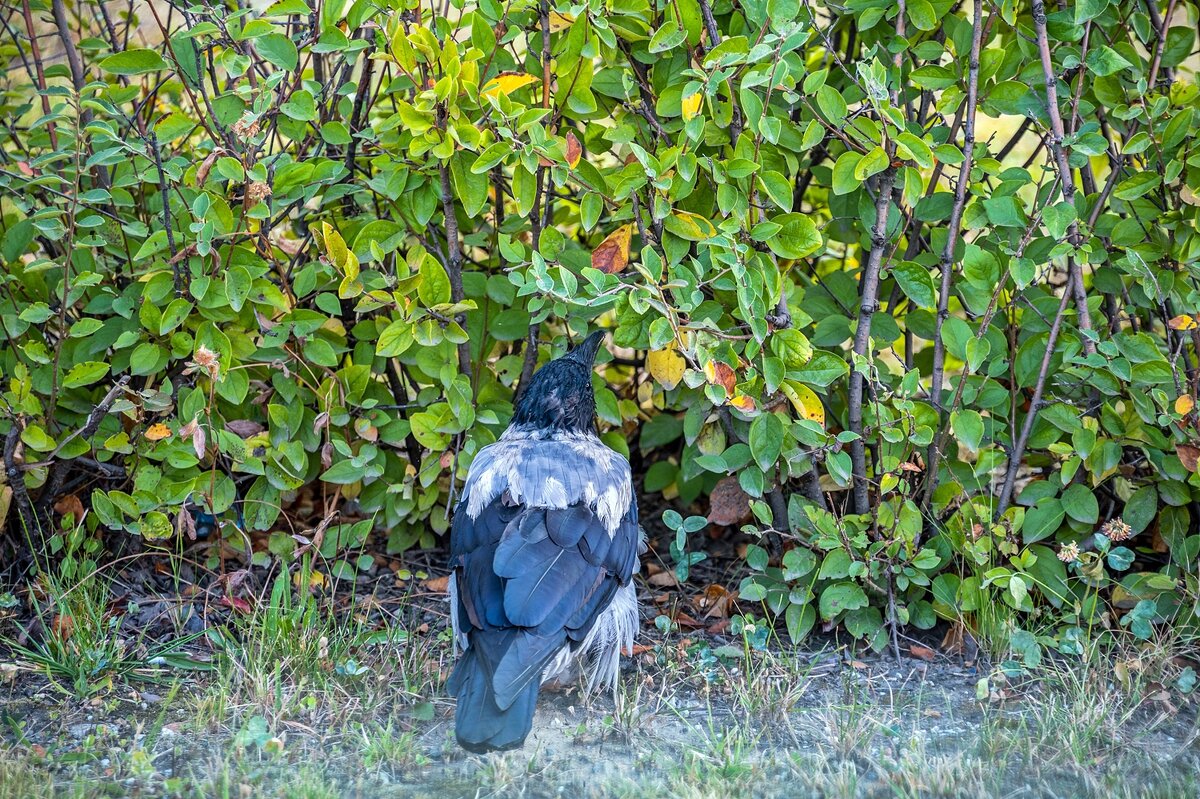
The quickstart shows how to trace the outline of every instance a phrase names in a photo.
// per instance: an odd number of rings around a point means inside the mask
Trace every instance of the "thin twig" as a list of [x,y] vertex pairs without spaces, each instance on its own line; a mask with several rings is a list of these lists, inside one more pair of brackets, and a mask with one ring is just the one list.
[[875,218],[871,231],[871,246],[861,279],[861,299],[853,347],[854,361],[851,366],[848,408],[849,430],[858,435],[850,444],[852,467],[854,513],[865,514],[870,510],[866,472],[865,443],[863,436],[863,399],[866,377],[864,370],[869,369],[869,364],[860,366],[857,361],[870,358],[869,349],[871,320],[878,307],[878,293],[883,252],[887,242],[886,233],[888,214],[896,170],[889,167],[881,173],[876,183]]
[[[1048,142],[1059,175],[1064,201],[1073,203],[1075,192],[1074,180],[1064,147],[1065,129],[1058,104],[1057,77],[1054,72],[1046,25],[1046,14],[1043,0],[1034,0],[1032,14],[1045,84],[1046,103],[1051,129]],[[1084,352],[1090,355],[1097,351],[1089,333],[1093,330],[1088,306],[1088,300],[1082,277],[1082,266],[1073,255],[1067,258],[1070,287],[1075,304]],[[1082,243],[1077,220],[1072,220],[1068,229],[1068,238],[1073,247],[1077,247]]]

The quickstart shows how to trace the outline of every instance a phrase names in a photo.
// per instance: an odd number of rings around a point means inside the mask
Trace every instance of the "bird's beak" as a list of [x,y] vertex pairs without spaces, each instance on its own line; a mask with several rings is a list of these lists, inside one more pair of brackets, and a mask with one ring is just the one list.
[[603,330],[596,330],[588,336],[578,345],[565,356],[589,368],[593,365],[597,353],[603,341],[607,331]]

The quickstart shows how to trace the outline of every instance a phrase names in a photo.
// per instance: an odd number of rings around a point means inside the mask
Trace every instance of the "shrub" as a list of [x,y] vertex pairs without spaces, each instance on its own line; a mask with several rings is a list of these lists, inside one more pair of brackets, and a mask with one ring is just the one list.
[[[1194,4],[1016,4],[688,0],[421,4],[280,0],[259,13],[211,2],[167,12],[150,5],[79,38],[63,0],[54,0],[49,19],[67,49],[65,62],[47,65],[25,36],[7,74],[0,346],[11,517],[35,527],[59,513],[163,547],[210,518],[235,549],[269,532],[255,559],[292,556],[298,527],[343,577],[369,564],[350,557],[374,530],[386,530],[389,552],[436,543],[472,454],[498,436],[530,371],[592,325],[610,326],[618,355],[594,377],[604,441],[633,457],[645,490],[700,509],[717,482],[732,475],[755,514],[742,606],[763,600],[798,641],[820,620],[882,648],[889,622],[927,627],[939,616],[979,623],[998,611],[1067,651],[1088,628],[1125,626],[1142,638],[1167,618],[1195,622],[1199,323]],[[685,569],[699,559],[691,520],[674,542]]]

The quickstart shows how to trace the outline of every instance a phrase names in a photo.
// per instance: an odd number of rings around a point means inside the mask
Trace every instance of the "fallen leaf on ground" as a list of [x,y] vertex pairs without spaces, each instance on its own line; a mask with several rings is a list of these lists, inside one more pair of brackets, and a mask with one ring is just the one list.
[[735,526],[749,521],[752,515],[749,495],[741,488],[738,477],[734,475],[728,475],[720,480],[714,487],[710,495],[710,511],[708,517],[710,523],[723,526]]
[[444,593],[448,592],[449,575],[426,580],[422,584],[427,590],[433,593]]

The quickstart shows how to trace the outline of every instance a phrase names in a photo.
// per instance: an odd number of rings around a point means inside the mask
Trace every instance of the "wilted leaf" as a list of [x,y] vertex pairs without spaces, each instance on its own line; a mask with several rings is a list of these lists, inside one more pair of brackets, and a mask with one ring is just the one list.
[[737,394],[729,400],[729,404],[736,408],[744,413],[749,413],[754,411],[757,407],[755,400],[750,396],[743,394]]
[[681,105],[682,116],[685,121],[689,121],[697,116],[702,105],[704,96],[701,92],[696,92],[683,99]]
[[1195,473],[1197,470],[1197,466],[1200,461],[1200,448],[1190,444],[1177,444],[1175,448],[1177,454],[1183,466],[1189,471]]
[[428,591],[432,593],[444,593],[448,592],[449,580],[449,575],[439,577],[431,578],[423,582],[423,587]]
[[709,522],[716,525],[727,526],[739,525],[749,521],[752,516],[750,498],[741,487],[738,477],[734,475],[728,475],[720,480],[714,487],[709,497],[710,503]]
[[628,263],[633,228],[633,224],[627,224],[620,227],[612,233],[599,245],[592,251],[591,262],[593,267],[607,274],[616,274],[622,271]]
[[723,386],[728,395],[732,396],[735,392],[736,382],[736,375],[733,369],[723,362],[713,360],[705,363],[704,370],[706,379],[710,384]]
[[780,386],[780,390],[786,395],[801,418],[813,421],[823,426],[825,425],[825,409],[821,400],[812,389],[805,385],[796,381],[786,380]]
[[1195,406],[1195,402],[1192,396],[1188,395],[1181,395],[1175,400],[1174,407],[1177,414],[1184,415],[1190,413]]
[[145,431],[144,436],[147,440],[154,442],[169,438],[172,434],[171,430],[165,423],[154,423]]
[[582,147],[578,139],[573,131],[568,131],[565,138],[566,144],[565,152],[568,165],[572,168],[577,167],[582,155]]
[[552,33],[559,32],[568,28],[575,22],[575,17],[569,14],[565,14],[552,10],[549,15],[549,26]]
[[1196,316],[1188,314],[1184,314],[1172,318],[1168,323],[1169,328],[1175,330],[1186,331],[1196,329],[1200,324],[1197,320]]

